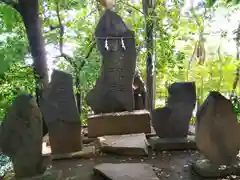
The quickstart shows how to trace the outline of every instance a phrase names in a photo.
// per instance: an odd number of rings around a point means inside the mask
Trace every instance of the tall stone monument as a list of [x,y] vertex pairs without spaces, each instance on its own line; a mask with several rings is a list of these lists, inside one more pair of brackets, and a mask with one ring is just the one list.
[[[104,135],[117,135],[137,133],[147,133],[151,131],[150,126],[150,115],[148,111],[144,110],[138,111],[134,111],[135,109],[143,109],[143,105],[140,100],[137,108],[135,108],[134,96],[145,90],[140,89],[134,94],[133,82],[134,80],[136,65],[136,49],[134,32],[129,29],[118,14],[110,9],[106,9],[99,21],[95,31],[96,44],[102,56],[102,61],[101,72],[95,86],[88,94],[86,98],[87,103],[95,113],[95,115],[88,117],[88,137],[96,137]],[[144,92],[142,96],[144,99]],[[141,86],[139,82],[138,86]],[[136,81],[135,85],[137,85]]]
[[62,71],[54,70],[52,74],[51,81],[48,86],[48,88],[44,91],[43,96],[43,101],[41,103],[43,114],[49,130],[49,138],[51,146],[52,152],[54,154],[61,154],[74,152],[82,150],[81,129],[80,119],[78,111],[73,90],[73,80],[71,75]]
[[133,82],[136,63],[136,50],[135,43],[134,32],[128,29],[128,28],[119,15],[107,8],[102,16],[97,26],[95,31],[95,35],[97,46],[102,56],[102,60],[101,73],[99,78],[96,83],[95,87],[89,92],[86,98],[87,103],[92,109],[96,114],[102,113],[106,113],[126,111],[130,112],[134,110],[134,98],[132,86]]

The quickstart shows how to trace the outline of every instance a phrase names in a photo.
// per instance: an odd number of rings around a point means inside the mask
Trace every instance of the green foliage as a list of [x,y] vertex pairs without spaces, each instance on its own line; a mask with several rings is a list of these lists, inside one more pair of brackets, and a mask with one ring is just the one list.
[[233,106],[233,110],[237,115],[238,119],[240,119],[240,97],[235,95],[235,97],[234,95],[231,99]]
[[3,120],[5,111],[6,109],[12,102],[19,93],[24,93],[35,94],[35,84],[33,72],[31,67],[26,66],[26,64],[20,62],[18,63],[12,64],[10,69],[1,77],[0,82],[0,88],[1,86],[0,93],[0,120]]
[[207,0],[206,3],[207,8],[208,7],[212,7],[217,1],[218,0]]
[[12,63],[18,62],[23,60],[27,52],[27,44],[25,32],[19,16],[19,14],[10,7],[2,4],[0,2],[0,65],[0,75],[7,71],[11,64]]
[[[206,0],[206,7],[209,8],[213,7],[216,3],[220,1],[221,2],[220,0]],[[228,5],[230,4],[231,5],[238,5],[240,2],[240,0],[223,0],[224,3]]]
[[[188,66],[195,44],[198,39],[200,31],[204,31],[205,20],[206,16],[198,13],[198,9],[191,9],[188,16],[180,15],[184,4],[180,1],[173,1],[172,5],[168,6],[162,1],[157,1],[153,14],[148,18],[152,18],[154,23],[155,53],[156,58],[155,62],[156,84],[156,99],[163,101],[167,95],[167,86],[175,81],[196,81],[198,98],[201,103],[205,98],[210,90],[218,90],[227,95],[232,91],[232,85],[236,69],[238,62],[233,57],[222,54],[221,61],[218,56],[211,57],[207,56],[204,65],[199,65],[197,61],[193,61],[188,71]],[[60,39],[58,18],[56,14],[57,5],[59,5],[60,11],[60,16],[65,32],[63,38],[63,49],[64,53],[68,54],[67,45],[71,44],[71,58],[76,66],[73,66],[63,58],[55,58],[57,68],[61,69],[70,73],[75,77],[80,77],[81,84],[79,89],[75,89],[75,93],[80,90],[83,101],[83,106],[82,119],[86,119],[88,108],[84,100],[90,89],[94,86],[95,82],[98,77],[101,63],[101,58],[99,53],[95,47],[87,60],[86,56],[94,40],[93,36],[94,30],[102,12],[97,1],[93,0],[89,1],[81,0],[63,0],[59,1],[53,0],[41,0],[40,13],[43,23],[45,42],[58,47],[55,51],[59,51],[59,39]],[[18,63],[9,69],[11,63],[19,62],[23,60],[26,55],[28,50],[26,38],[21,20],[18,14],[8,6],[0,4],[0,72],[7,72],[2,76],[0,94],[1,100],[0,104],[1,110],[0,118],[2,118],[3,112],[5,108],[17,94],[20,91],[34,93],[34,84],[33,75],[30,68],[19,68],[24,63]],[[147,53],[145,47],[146,43],[145,36],[145,20],[142,11],[142,5],[132,3],[127,0],[119,0],[116,5],[116,10],[123,18],[127,24],[135,33],[138,57],[137,58],[137,65],[144,79],[146,78],[146,57]],[[214,11],[213,6],[220,1],[214,0],[209,0],[205,2],[207,13],[210,14]],[[85,66],[81,69],[80,65],[86,60]],[[29,78],[20,79],[28,74]],[[56,27],[52,31],[50,27]],[[180,41],[184,45],[179,45]],[[20,76],[21,72],[24,76]]]

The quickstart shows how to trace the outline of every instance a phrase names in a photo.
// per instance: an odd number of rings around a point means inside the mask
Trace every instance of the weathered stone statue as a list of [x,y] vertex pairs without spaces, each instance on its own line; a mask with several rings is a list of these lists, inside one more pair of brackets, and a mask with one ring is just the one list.
[[136,51],[134,33],[130,30],[128,28],[119,15],[109,9],[106,9],[99,22],[96,28],[95,32],[96,42],[99,50],[102,56],[102,62],[101,73],[99,78],[96,83],[95,87],[89,92],[86,98],[87,103],[92,109],[96,114],[101,113],[105,113],[126,111],[130,112],[134,110],[134,98],[132,86],[133,82],[136,63]]
[[166,106],[162,108],[158,108],[154,110],[152,114],[152,118],[153,126],[155,130],[157,135],[161,138],[183,138],[187,137],[188,133],[189,125],[192,115],[193,110],[195,106],[196,100],[196,90],[195,83],[193,82],[176,82],[171,85],[168,89],[168,94],[169,94]]
[[[208,159],[197,161],[193,166],[197,173],[201,176],[207,178],[216,177],[222,177],[233,174],[238,175],[240,174],[240,168],[236,157],[239,151],[240,145],[240,130],[236,115],[233,111],[231,101],[227,99],[222,95],[218,92],[212,91],[209,95],[205,101],[200,107],[197,113],[196,136],[196,140],[197,146],[202,154]],[[225,168],[221,168],[220,169],[221,165],[225,165]]]
[[17,178],[25,178],[35,176],[44,173],[46,167],[43,165],[42,150],[42,119],[40,111],[34,98],[30,95],[19,95],[9,109],[6,115],[5,119],[0,127],[0,147],[1,151],[12,159],[16,179]]
[[52,74],[51,81],[48,86],[48,88],[44,91],[43,96],[43,100],[41,103],[41,108],[43,112],[45,120],[47,124],[49,132],[49,136],[52,152],[54,154],[70,153],[82,150],[81,133],[80,119],[76,104],[75,98],[73,90],[73,80],[71,75],[62,71],[54,70]]
[[145,84],[141,76],[139,71],[137,70],[136,69],[133,83],[134,98],[135,106],[135,110],[138,110],[145,109],[145,103],[146,89]]

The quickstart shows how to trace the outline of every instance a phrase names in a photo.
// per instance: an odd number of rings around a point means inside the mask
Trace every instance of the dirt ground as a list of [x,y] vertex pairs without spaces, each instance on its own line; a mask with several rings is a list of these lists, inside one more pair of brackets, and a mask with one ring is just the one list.
[[[62,160],[54,161],[52,165],[57,169],[62,170],[64,177],[64,179],[69,180],[95,180],[95,178],[92,178],[93,171],[92,170],[95,165],[102,163],[122,163],[126,162],[131,163],[138,163],[142,162],[152,164],[156,173],[161,180],[203,180],[203,179],[194,174],[191,170],[191,162],[195,159],[200,157],[199,153],[195,151],[181,151],[179,152],[163,152],[158,154],[152,153],[147,157],[140,158],[128,157],[123,157],[111,155],[104,155],[96,157],[89,159],[82,159]],[[233,179],[232,177],[228,177],[223,180]],[[240,177],[236,178],[240,180]]]
[[[105,180],[107,179],[100,179],[93,176],[93,169],[95,165],[102,163],[146,163],[150,164],[154,167],[154,171],[155,171],[160,180],[207,180],[196,175],[191,169],[191,163],[195,160],[201,158],[201,155],[196,151],[176,151],[172,152],[162,152],[157,154],[153,152],[150,152],[148,157],[131,157],[112,155],[107,155],[105,154],[86,159],[76,159],[60,160],[56,160],[52,162],[47,157],[46,159],[49,165],[54,169],[61,170],[63,174],[63,180]],[[236,177],[229,177],[222,179],[213,179],[216,180],[230,180],[234,179],[236,180],[240,180],[240,177]],[[12,178],[12,173],[11,173],[3,179],[7,180]]]
[[[148,157],[131,157],[112,155],[106,155],[106,154],[99,156],[93,157],[89,159],[77,159],[61,160],[57,160],[52,162],[52,167],[58,169],[62,171],[65,180],[100,180],[93,178],[92,173],[93,175],[93,169],[95,165],[102,163],[147,163],[153,166],[156,173],[160,180],[207,180],[197,176],[191,169],[191,165],[194,160],[202,158],[198,151],[183,151],[161,152],[157,153],[150,150]],[[240,180],[240,177],[228,177],[223,179],[211,179],[214,180],[230,180],[234,179]],[[47,146],[43,146],[45,153],[50,153],[51,150],[48,149]]]

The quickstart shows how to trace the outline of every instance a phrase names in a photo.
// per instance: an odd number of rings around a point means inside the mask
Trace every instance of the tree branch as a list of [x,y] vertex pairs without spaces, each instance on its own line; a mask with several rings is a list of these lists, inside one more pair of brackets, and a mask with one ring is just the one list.
[[5,4],[13,7],[16,6],[17,2],[17,0],[13,1],[9,0],[0,0],[0,3],[5,3]]
[[93,50],[96,46],[96,42],[94,41],[95,42],[91,43],[90,47],[86,56],[85,55],[85,59],[88,59],[91,54]]
[[137,11],[141,13],[142,14],[144,14],[144,12],[134,6],[129,3],[122,0],[119,1],[119,2]]
[[64,31],[64,27],[61,20],[60,15],[60,6],[58,2],[57,5],[56,11],[59,24],[60,33],[59,40],[59,46],[60,50],[59,48],[61,54],[63,54],[63,39]]
[[220,63],[220,77],[218,90],[219,92],[221,88],[221,84],[223,79],[223,74],[222,70],[223,72],[222,67],[222,62],[223,62],[221,54],[220,45],[219,46],[217,52]]

